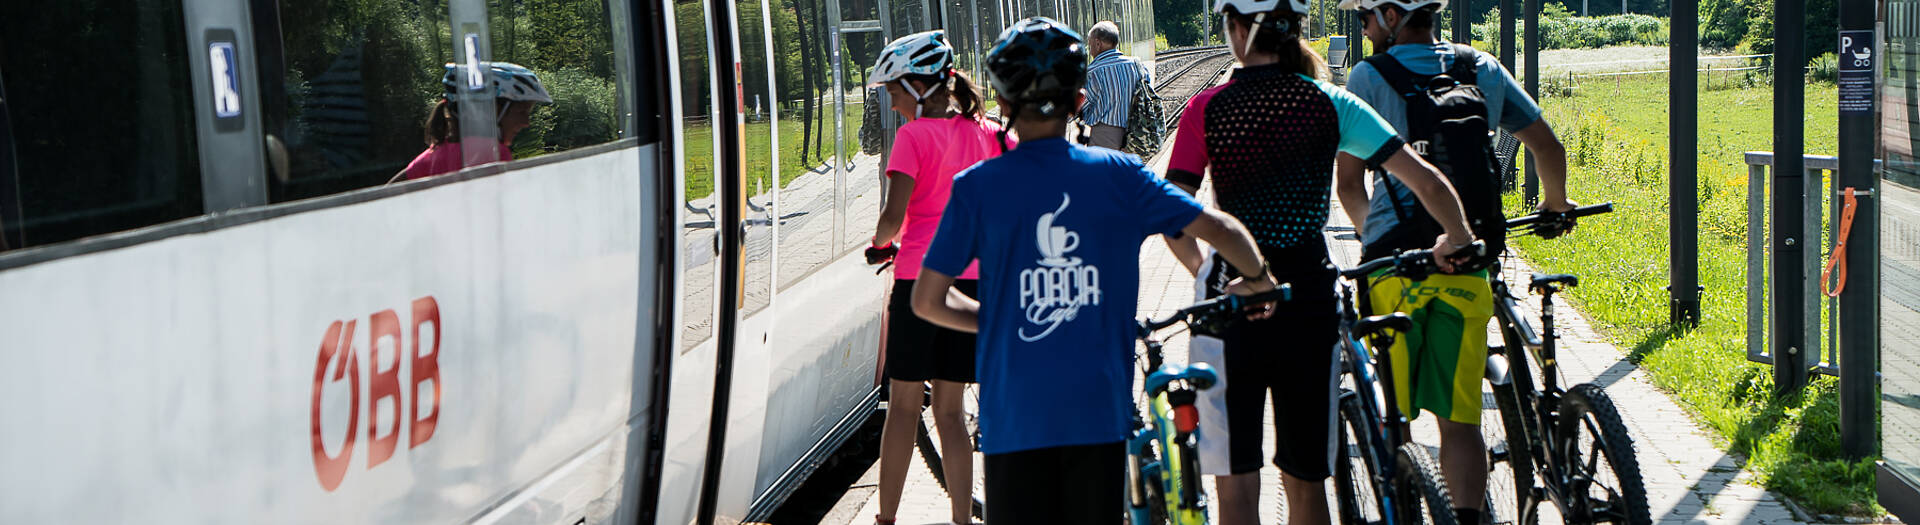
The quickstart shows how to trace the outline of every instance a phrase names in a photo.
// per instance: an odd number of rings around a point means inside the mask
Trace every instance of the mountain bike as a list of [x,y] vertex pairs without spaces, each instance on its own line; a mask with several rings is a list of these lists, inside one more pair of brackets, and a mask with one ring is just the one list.
[[1143,350],[1137,357],[1146,380],[1137,395],[1132,435],[1127,440],[1127,515],[1132,525],[1165,524],[1192,525],[1207,524],[1207,501],[1194,439],[1200,428],[1198,409],[1194,405],[1198,393],[1218,383],[1218,373],[1205,363],[1183,365],[1164,363],[1161,340],[1153,336],[1155,331],[1182,323],[1216,332],[1241,319],[1247,306],[1291,299],[1290,286],[1282,284],[1277,289],[1248,296],[1224,295],[1193,304],[1160,319],[1149,318],[1138,321],[1136,337],[1143,343]]
[[[1530,525],[1538,524],[1540,503],[1554,504],[1565,523],[1652,523],[1648,500],[1632,440],[1612,400],[1600,386],[1585,382],[1563,390],[1557,361],[1554,295],[1579,283],[1575,275],[1533,273],[1527,280],[1528,289],[1540,295],[1540,332],[1519,312],[1517,296],[1503,278],[1491,282],[1496,301],[1495,316],[1505,346],[1490,347],[1487,374],[1498,409],[1504,442],[1489,442],[1491,466],[1506,462],[1513,478],[1513,524]],[[1544,212],[1508,220],[1509,236],[1530,235],[1552,238],[1571,229],[1577,218],[1612,212],[1611,203],[1580,207],[1565,213]]]
[[[1334,482],[1342,523],[1351,525],[1421,523],[1423,515],[1432,524],[1455,525],[1452,501],[1438,463],[1424,446],[1411,441],[1408,420],[1397,405],[1392,360],[1374,350],[1391,348],[1396,334],[1409,333],[1414,323],[1404,312],[1361,318],[1354,304],[1355,286],[1341,283],[1340,367],[1344,378],[1339,396]],[[1422,268],[1433,265],[1431,250],[1415,250],[1370,261],[1340,272],[1343,278],[1358,282],[1385,268]]]

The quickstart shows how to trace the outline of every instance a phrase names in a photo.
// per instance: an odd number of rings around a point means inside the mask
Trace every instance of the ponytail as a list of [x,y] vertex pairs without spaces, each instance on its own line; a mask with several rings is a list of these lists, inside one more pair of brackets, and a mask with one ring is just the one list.
[[[1276,11],[1267,13],[1263,26],[1253,36],[1253,40],[1248,47],[1253,51],[1275,55],[1277,65],[1285,70],[1323,81],[1331,77],[1325,60],[1298,36],[1305,22],[1305,15]],[[1229,16],[1234,22],[1251,28],[1256,24],[1254,16],[1241,13],[1229,6]]]
[[440,144],[457,142],[460,138],[457,117],[457,109],[454,103],[443,98],[435,106],[431,111],[425,123],[425,139],[429,147]]
[[983,95],[977,86],[965,72],[957,69],[951,72],[948,89],[956,104],[961,114],[975,120],[983,118],[985,112]]

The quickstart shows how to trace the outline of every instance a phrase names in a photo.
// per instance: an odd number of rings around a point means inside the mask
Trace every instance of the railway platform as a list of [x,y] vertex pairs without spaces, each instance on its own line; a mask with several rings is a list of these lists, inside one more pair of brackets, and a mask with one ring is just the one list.
[[[1610,343],[1576,308],[1562,304],[1556,313],[1561,335],[1560,361],[1564,384],[1591,382],[1601,385],[1620,407],[1632,437],[1649,495],[1652,514],[1658,523],[1801,524],[1813,519],[1759,486],[1732,456],[1628,358],[1627,353]],[[1148,240],[1142,248],[1139,315],[1161,315],[1192,302],[1192,279],[1156,238]],[[948,497],[918,456],[911,460],[897,519],[900,524],[947,524]],[[878,512],[878,462],[846,490],[822,523],[858,525],[870,524]],[[1357,264],[1361,245],[1336,199],[1326,234],[1337,265]],[[1277,468],[1270,465],[1261,471],[1264,490],[1260,507],[1262,523],[1282,523],[1285,512]],[[1438,432],[1430,414],[1414,421],[1414,439],[1438,454]],[[1168,360],[1185,360],[1186,336],[1174,336],[1165,341]],[[1511,480],[1497,474],[1489,477],[1490,490],[1511,495]],[[1199,67],[1211,73],[1203,86],[1222,80],[1223,68]],[[1529,317],[1538,315],[1538,299],[1520,301]],[[1519,259],[1509,275],[1528,275],[1533,269]],[[1156,171],[1165,171],[1164,154],[1151,161]],[[1559,522],[1547,504],[1542,523]],[[1168,99],[1170,113],[1185,101]],[[1266,443],[1270,456],[1273,446],[1270,429]],[[1202,200],[1212,200],[1203,189]],[[1200,88],[1182,88],[1197,93]]]

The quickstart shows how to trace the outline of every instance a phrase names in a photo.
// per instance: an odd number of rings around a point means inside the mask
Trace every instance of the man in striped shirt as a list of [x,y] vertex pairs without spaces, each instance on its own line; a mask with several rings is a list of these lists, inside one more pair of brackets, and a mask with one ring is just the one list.
[[1120,38],[1117,25],[1111,21],[1100,21],[1087,32],[1089,49],[1095,57],[1089,66],[1086,84],[1087,98],[1081,112],[1081,119],[1092,128],[1092,145],[1118,150],[1123,148],[1127,137],[1127,125],[1134,87],[1140,81],[1150,81],[1150,74],[1135,60],[1122,54],[1117,48]]

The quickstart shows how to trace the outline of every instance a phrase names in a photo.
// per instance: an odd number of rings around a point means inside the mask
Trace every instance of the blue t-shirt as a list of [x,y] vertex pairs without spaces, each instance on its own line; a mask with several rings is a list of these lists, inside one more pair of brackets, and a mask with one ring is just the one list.
[[1204,210],[1192,197],[1145,168],[1136,156],[1050,138],[1025,142],[999,157],[978,164],[956,177],[947,208],[922,267],[952,276],[978,260],[980,317],[975,371],[980,384],[981,451],[996,454],[1051,447],[1111,443],[1125,439],[1133,410],[1130,399],[1140,252],[1145,237],[1181,231]]
[[[1484,52],[1475,52],[1476,83],[1485,97],[1490,125],[1512,133],[1522,129],[1541,119],[1541,109],[1496,58]],[[1400,93],[1393,89],[1372,65],[1362,62],[1350,71],[1346,88],[1371,106],[1404,137],[1408,129],[1405,104]],[[1421,209],[1412,191],[1392,178],[1382,176],[1375,179],[1376,189],[1370,201],[1362,242],[1371,244],[1399,223],[1394,201],[1415,210]],[[1410,71],[1419,75],[1436,75],[1450,67],[1456,59],[1452,44],[1441,42],[1432,44],[1402,44],[1388,48],[1388,53]]]

